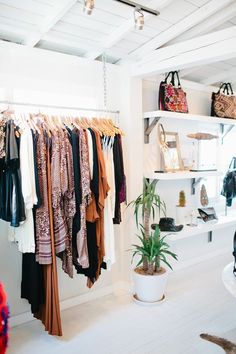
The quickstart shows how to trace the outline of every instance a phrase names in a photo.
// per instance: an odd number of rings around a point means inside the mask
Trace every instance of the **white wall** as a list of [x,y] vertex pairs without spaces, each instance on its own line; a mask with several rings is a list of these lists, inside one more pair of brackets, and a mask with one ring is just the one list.
[[[174,242],[172,246],[179,257],[179,262],[175,264],[175,270],[195,260],[213,255],[226,250],[230,255],[232,251],[232,241],[235,228],[232,227],[213,233],[213,242],[208,244],[208,235],[204,234]],[[190,180],[176,180],[174,181],[159,181],[157,185],[157,191],[160,196],[166,203],[168,216],[176,218],[176,206],[178,203],[178,195],[180,190],[184,190],[186,194],[187,206],[190,211],[200,206],[199,186],[196,190],[196,194],[191,196],[191,187]],[[188,133],[207,132],[214,134],[220,134],[219,125],[209,124],[203,124],[191,121],[178,121],[178,125],[170,119],[160,120],[166,131],[174,131],[179,133],[182,157],[188,157],[191,141],[186,136]],[[186,86],[184,86],[185,81],[183,81],[183,87],[187,94],[187,99],[190,113],[197,114],[210,115],[211,99],[211,89],[204,90],[199,84],[191,85],[186,82]],[[144,145],[144,169],[145,173],[152,173],[160,168],[160,152],[157,142],[157,126],[150,135],[150,143]],[[156,80],[147,80],[143,82],[143,111],[152,111],[158,109],[158,100],[159,84],[162,77],[157,77]],[[219,214],[224,214],[224,208],[225,198],[219,196],[217,200],[212,201],[211,205],[215,207]],[[218,162],[220,166],[220,140],[219,143],[219,157]],[[235,212],[235,207],[229,210]]]
[[[43,103],[68,106],[75,106],[91,108],[103,108],[103,70],[102,63],[38,49],[32,49],[0,42],[0,99],[11,99],[17,101]],[[120,110],[119,123],[126,135],[124,139],[124,154],[127,178],[128,193],[133,196],[137,195],[136,180],[134,169],[134,161],[132,157],[139,139],[139,133],[133,135],[132,129],[137,119],[142,125],[141,96],[142,92],[141,80],[131,79],[125,70],[113,65],[109,65],[107,74],[108,80],[108,109]],[[85,277],[76,275],[72,280],[61,271],[60,261],[58,260],[60,299],[63,300],[112,285],[128,277],[122,257],[130,268],[130,256],[127,252],[130,242],[129,217],[123,206],[123,212],[124,224],[116,227],[116,244],[117,262],[111,272],[105,270],[91,291],[87,289],[85,283]],[[0,220],[0,280],[4,282],[8,293],[11,312],[12,316],[17,315],[29,310],[29,306],[25,300],[20,299],[21,263],[21,256],[14,245],[9,243],[7,239],[7,224]],[[134,93],[140,96],[140,102],[134,104]],[[142,159],[138,170],[142,170]]]
[[[43,103],[99,108],[103,108],[103,96],[102,63],[86,60],[75,57],[38,49],[31,49],[8,43],[0,43],[0,99],[10,99]],[[118,66],[108,65],[108,108],[120,110],[120,125],[125,132],[123,140],[127,182],[128,201],[134,199],[142,190],[142,180],[144,172],[143,161],[145,166],[153,169],[158,162],[156,154],[156,131],[152,133],[151,141],[149,146],[143,144],[143,126],[142,111],[157,109],[157,84],[149,81],[144,83],[142,92],[142,80],[131,78],[126,70]],[[131,209],[126,210],[124,205],[123,210],[123,222],[120,226],[116,226],[116,244],[117,262],[111,272],[104,272],[91,291],[86,288],[84,277],[75,275],[73,280],[69,279],[61,270],[59,264],[59,277],[60,299],[64,300],[82,294],[86,294],[97,289],[101,290],[113,285],[120,281],[130,281],[130,253],[127,251],[134,240],[136,230]],[[21,256],[14,245],[10,244],[7,239],[7,224],[0,221],[0,280],[4,282],[8,292],[11,311],[12,316],[29,311],[29,306],[25,300],[20,299],[21,261]],[[224,233],[214,234],[213,244],[208,244],[206,234],[176,243],[173,247],[179,255],[180,261],[176,269],[182,264],[201,255],[206,256],[225,248],[231,253],[232,229]],[[183,188],[186,192],[188,201],[190,201],[190,181],[185,181],[165,183],[161,181],[158,185],[158,192],[167,203],[169,215],[173,215],[177,199],[178,191]],[[208,114],[210,102],[210,93],[187,90],[190,112]],[[204,128],[191,122],[189,126],[191,130],[200,130]],[[178,130],[182,136],[186,134],[185,126],[178,126]],[[169,125],[167,128],[174,128]]]

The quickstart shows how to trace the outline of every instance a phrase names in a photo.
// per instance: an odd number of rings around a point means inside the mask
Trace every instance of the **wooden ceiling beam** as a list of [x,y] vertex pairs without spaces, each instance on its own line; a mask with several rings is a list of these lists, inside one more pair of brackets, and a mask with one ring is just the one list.
[[207,85],[211,85],[218,82],[229,81],[233,80],[232,79],[232,78],[236,78],[236,67],[232,67],[232,69],[228,70],[221,71],[221,72],[215,75],[213,75],[201,81],[202,84]]
[[[87,53],[85,58],[94,59],[95,59],[105,52],[108,48],[109,49],[114,46],[121,40],[126,37],[127,34],[131,32],[134,28],[134,19],[132,15],[132,18],[128,19],[124,24],[120,26],[112,32],[104,42],[100,44],[100,46],[99,50],[95,50]],[[162,0],[158,6],[158,10],[160,10],[169,5],[173,0]],[[156,0],[152,0],[153,1],[147,5],[151,8],[156,8]],[[153,17],[153,15],[147,14],[145,14],[145,23],[147,23],[149,19]]]
[[[233,27],[186,41],[182,43],[178,43],[162,49],[162,53],[156,52],[155,56],[151,55],[151,61],[137,66],[133,71],[133,75],[139,77],[147,77],[156,74],[167,72],[171,70],[177,70],[191,68],[202,65],[206,65],[211,63],[236,57],[236,48],[235,44],[236,38],[236,26]],[[166,53],[163,53],[164,49]]]
[[41,25],[38,31],[35,32],[30,35],[23,43],[23,44],[28,46],[33,47],[42,39],[45,34],[49,32],[58,21],[62,19],[65,14],[76,4],[77,0],[56,0],[55,4],[49,14],[45,19]]
[[236,3],[235,1],[220,11],[210,17],[196,26],[177,37],[175,42],[173,41],[169,44],[172,44],[196,37],[197,36],[208,33],[226,22],[231,20],[235,15],[236,17]]
[[129,54],[127,59],[133,57],[138,58],[136,57],[142,58],[146,55],[159,48],[186,31],[200,23],[204,20],[208,18],[215,13],[222,10],[226,6],[233,2],[233,0],[211,0],[203,6],[198,9],[182,20],[172,26],[155,37],[150,41],[140,47]]

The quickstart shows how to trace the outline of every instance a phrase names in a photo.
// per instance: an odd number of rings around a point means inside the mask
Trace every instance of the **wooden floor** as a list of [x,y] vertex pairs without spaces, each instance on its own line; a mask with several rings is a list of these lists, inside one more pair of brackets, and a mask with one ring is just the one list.
[[8,354],[134,354],[212,354],[223,353],[222,349],[199,338],[199,334],[203,332],[225,337],[236,341],[236,300],[225,289],[221,281],[221,273],[224,266],[232,260],[230,255],[215,258],[192,267],[172,274],[169,280],[166,302],[156,307],[142,307],[132,302],[130,295],[110,296],[64,311],[62,315],[64,334],[63,339],[54,338],[44,333],[38,320],[11,330],[11,340]]

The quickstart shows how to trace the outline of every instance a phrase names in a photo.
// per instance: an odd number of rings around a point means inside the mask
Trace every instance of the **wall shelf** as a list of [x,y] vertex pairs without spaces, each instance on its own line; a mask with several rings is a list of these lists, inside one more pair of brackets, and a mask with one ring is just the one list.
[[[146,112],[143,114],[144,122],[144,137],[145,143],[149,143],[149,136],[152,131],[160,119],[165,119],[184,120],[201,122],[203,123],[220,124],[222,128],[222,136],[225,136],[236,124],[236,119],[225,118],[221,118],[195,114],[185,113],[170,112],[168,111],[158,110],[156,111]],[[150,119],[153,121],[150,123]],[[225,126],[228,126],[226,130]]]
[[222,172],[216,171],[202,171],[198,172],[186,171],[187,172],[183,171],[179,172],[157,173],[148,174],[144,177],[148,179],[168,180],[191,179],[202,178],[204,178],[213,176],[217,177],[222,175]]
[[163,232],[160,234],[164,235],[168,235],[167,238],[168,241],[177,241],[189,238],[193,236],[199,235],[201,234],[208,233],[209,235],[209,242],[211,241],[210,236],[212,236],[212,232],[218,230],[222,229],[229,226],[235,226],[236,224],[236,215],[232,216],[220,216],[218,220],[219,221],[213,222],[215,223],[210,222],[204,224],[202,223],[195,227],[188,226],[184,226],[183,230],[179,232],[173,233]]

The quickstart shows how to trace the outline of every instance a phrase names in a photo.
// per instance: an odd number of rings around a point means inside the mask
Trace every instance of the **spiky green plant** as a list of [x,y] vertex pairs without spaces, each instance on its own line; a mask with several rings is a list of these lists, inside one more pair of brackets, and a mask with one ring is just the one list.
[[186,200],[185,193],[182,189],[179,193],[179,206],[181,207],[185,207],[186,205]]
[[138,245],[134,244],[133,246],[132,253],[133,251],[132,261],[136,255],[141,257],[138,263],[137,262],[137,267],[141,265],[145,259],[147,262],[147,274],[152,275],[156,272],[160,272],[161,268],[160,264],[161,262],[165,263],[168,267],[172,269],[170,264],[167,259],[168,256],[173,258],[177,261],[177,255],[169,250],[169,245],[165,241],[166,236],[160,237],[160,232],[158,226],[156,226],[155,231],[150,233],[148,238],[144,237],[144,229],[145,228],[141,227],[141,232],[142,236],[137,235],[142,245]]
[[[141,225],[143,225],[143,237],[146,241],[150,236],[150,223],[151,215],[154,220],[158,211],[159,217],[161,212],[166,216],[166,207],[165,202],[161,200],[159,195],[156,192],[156,185],[158,181],[154,180],[151,182],[144,178],[143,189],[143,193],[141,194],[134,200],[129,203],[134,209],[134,213],[136,222],[137,229]],[[148,268],[147,261],[145,257],[143,259],[143,268],[146,272]],[[141,215],[141,224],[139,219]]]

